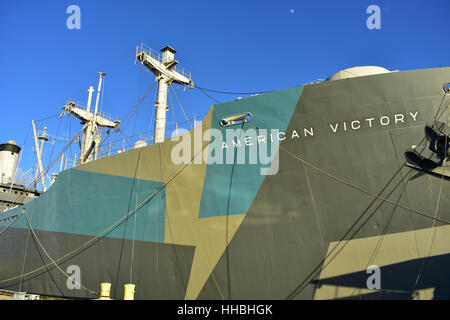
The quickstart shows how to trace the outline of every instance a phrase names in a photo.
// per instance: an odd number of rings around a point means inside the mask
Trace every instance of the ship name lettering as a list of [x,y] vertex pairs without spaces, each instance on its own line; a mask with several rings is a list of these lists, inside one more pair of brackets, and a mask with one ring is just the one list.
[[402,113],[396,114],[392,117],[386,115],[380,116],[378,120],[374,118],[366,118],[362,120],[342,121],[344,122],[329,123],[329,127],[333,133],[337,133],[339,130],[348,131],[348,128],[351,128],[353,130],[358,130],[364,127],[372,128],[377,121],[381,126],[387,126],[391,124],[405,123],[405,118],[410,117],[413,122],[417,121],[418,110],[415,112],[410,112],[406,115]]

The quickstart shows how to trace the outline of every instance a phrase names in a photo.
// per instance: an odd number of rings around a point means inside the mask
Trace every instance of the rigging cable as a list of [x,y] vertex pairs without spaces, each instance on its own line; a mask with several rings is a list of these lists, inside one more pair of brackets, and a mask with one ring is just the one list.
[[[192,157],[190,161],[186,163],[184,167],[177,173],[175,174],[177,175],[183,171],[188,165],[192,163],[196,163],[196,162],[195,158],[200,155],[201,158],[206,147],[207,147],[215,140],[215,136],[214,136],[212,137],[211,137],[208,143],[196,154]],[[226,299],[225,298],[220,287],[218,282],[213,272],[211,272],[211,276],[213,281],[216,286],[220,296],[224,301]],[[170,222],[169,215],[167,215],[166,219],[171,239],[174,239],[173,233]],[[199,250],[203,256],[204,261],[209,261],[208,257],[203,250]],[[197,243],[200,243],[197,233],[193,232],[193,235],[196,239]],[[178,262],[178,260],[175,248],[175,244],[173,242],[173,246],[175,257],[175,258]],[[224,127],[222,127],[219,132],[220,134],[224,129]],[[186,291],[186,288],[183,281],[183,287],[184,287]],[[175,176],[171,179],[172,181],[175,177]]]
[[[422,259],[422,263],[412,291],[413,292],[415,291],[426,260],[431,253],[431,248],[434,241],[435,233],[436,235],[436,230],[434,229],[433,235],[430,242],[430,246],[427,257],[424,259]],[[445,174],[445,160],[442,166],[444,166],[443,173],[441,180],[441,184],[438,198],[434,216],[436,218],[440,200],[441,199],[443,179]],[[383,240],[383,236],[378,242],[377,246],[374,251],[368,264],[367,267],[373,263],[375,256],[377,251],[379,251],[381,247],[381,243]],[[435,125],[436,121],[443,114],[439,115],[439,113],[446,95],[445,92],[434,118],[433,122],[433,126]],[[421,256],[417,244],[416,232],[413,231],[416,242],[416,246],[418,257],[419,259]],[[382,234],[387,230],[388,224],[390,223],[389,221],[385,228]],[[434,228],[436,220],[433,220],[432,228]],[[447,123],[448,121],[448,114],[447,116]],[[410,180],[409,178],[407,184]],[[405,191],[406,184],[404,189]],[[444,110],[445,112],[445,107]],[[392,214],[391,217],[392,219]],[[411,222],[412,224],[412,219]]]
[[[119,132],[120,132],[124,131],[127,126],[142,103],[150,91],[157,81],[156,79],[147,91],[139,100],[129,111],[124,117],[121,122],[121,124],[131,113],[131,115],[124,127],[119,130]],[[106,139],[102,140],[100,146],[102,146],[104,142],[108,141],[108,140],[111,136],[114,130],[111,130]],[[112,144],[113,145],[115,145],[119,137],[118,135]],[[118,126],[117,129],[119,129]],[[132,110],[135,109],[134,111]]]
[[[20,280],[20,285],[19,290],[21,293],[22,289],[23,279],[23,275],[25,272],[25,268],[28,251],[28,248],[30,236],[31,231],[29,228],[27,231],[27,239],[25,249],[23,262],[22,269],[22,276]],[[32,220],[34,213],[34,206],[32,209],[31,220]]]
[[[381,234],[382,234],[372,254],[366,267],[366,269],[371,265],[372,265],[375,258],[381,248],[382,243],[385,235],[393,217],[395,211],[395,207],[391,215]],[[413,289],[411,290],[414,292],[417,286],[419,279],[421,273],[426,260],[431,252],[431,247],[434,240],[435,235],[436,231],[435,229],[430,245],[430,249],[429,249],[427,258],[422,260],[422,265],[419,272]],[[434,218],[436,218],[440,200],[442,192],[442,186],[445,170],[445,166],[441,181],[441,185],[437,203],[437,206],[435,211]],[[446,94],[444,93],[443,97],[435,115],[433,122],[433,127],[436,121],[438,117],[439,112],[441,108]],[[414,235],[418,257],[420,259],[420,253],[417,244],[417,239],[415,230],[412,230]],[[412,180],[409,177],[402,191],[402,195],[406,188],[407,184]],[[433,220],[432,228],[434,228],[436,220]],[[410,170],[407,175],[411,174],[412,171]],[[418,144],[421,145],[424,139]],[[356,289],[352,291],[352,296]],[[448,114],[447,116],[447,122],[448,120]],[[400,202],[401,195],[400,196],[399,200]],[[411,225],[413,222],[411,219]],[[443,165],[445,165],[445,161]]]
[[[450,222],[444,220],[436,217],[433,217],[420,211],[403,205],[399,203],[396,203],[386,198],[379,196],[368,191],[362,188],[352,184],[337,177],[313,165],[301,158],[293,154],[287,150],[280,146],[279,148],[289,154],[296,159],[300,161],[306,165],[328,176],[333,179],[346,185],[357,190],[369,195],[384,202],[386,202],[404,209],[422,216],[441,222],[445,224],[450,224]],[[302,282],[302,284],[288,296],[288,300],[289,299],[294,297],[305,288],[306,284],[308,284],[307,279],[319,272],[316,270]],[[328,258],[337,247],[340,244],[338,243],[332,250],[323,260],[324,263]],[[329,263],[329,262],[321,269],[323,270]],[[357,219],[359,220],[362,216]]]
[[[443,170],[441,178],[440,187],[439,193],[436,205],[434,216],[436,219],[438,212],[441,198],[442,194],[446,167],[447,156],[448,134],[447,130],[445,129],[444,150],[443,164],[442,165]],[[421,267],[420,267],[418,275],[414,284],[413,290],[416,289],[423,271],[425,265],[428,259],[431,254],[432,249],[436,234],[435,221],[437,220],[433,220],[432,228],[433,232],[430,238],[430,242],[428,251],[426,257],[422,259]],[[449,117],[449,112],[447,112],[446,123],[448,123]],[[436,117],[435,120],[436,122]]]
[[[56,139],[53,143],[52,149],[51,152],[49,159],[49,164],[52,158],[55,147],[56,141]],[[60,116],[58,123],[57,130],[55,136],[56,138],[58,135],[61,123],[61,118]]]
[[188,102],[188,111],[190,115],[190,119],[194,118],[193,117],[191,106],[191,93],[192,91],[190,87],[189,86]]
[[60,116],[60,114],[56,114],[58,115],[55,115],[44,118],[37,120],[35,120],[35,123],[43,121],[50,119],[55,118]]
[[[143,65],[141,63],[139,79],[138,98],[139,97],[141,96],[142,80]],[[133,125],[132,134],[133,136],[135,133],[136,125],[138,117],[136,113],[136,115],[135,120]]]
[[[400,207],[404,209],[425,217],[448,224],[450,224],[450,222],[437,218],[433,218],[433,217],[420,211],[403,205],[392,201],[386,198],[382,197],[342,179],[324,170],[319,168],[298,156],[289,151],[283,147],[279,145],[279,149],[287,153],[294,158],[317,171],[318,171],[339,182],[359,191],[369,195],[374,198]],[[309,279],[317,274],[320,267],[326,260],[334,251],[344,239],[356,223],[365,215],[365,211],[355,222],[349,230],[345,234],[338,243],[331,251],[313,271],[292,293],[288,295],[287,299],[290,299],[294,297],[305,288],[305,286],[309,283],[308,280]],[[367,218],[370,219],[371,217],[376,211],[375,211]],[[343,249],[342,247],[338,253]],[[268,139],[267,135],[265,139]],[[326,265],[321,269],[326,267]],[[331,260],[327,264],[328,265]]]
[[232,92],[215,90],[201,87],[197,85],[195,85],[195,87],[201,90],[203,90],[216,93],[224,94],[237,95],[241,94],[244,95],[261,94],[268,93],[276,91],[276,90],[263,91],[255,92]]
[[[178,126],[178,123],[176,118],[175,109],[175,104],[173,102],[172,98],[170,94],[168,94],[168,96],[170,100],[171,108],[169,105],[168,108],[172,110],[172,115],[173,113],[174,121],[177,129]],[[166,126],[167,128],[167,125]]]
[[[72,134],[71,123],[72,122],[71,120],[72,118],[70,117],[70,113],[68,116],[69,122],[68,120],[69,128],[69,138]],[[76,156],[74,155],[70,144],[70,148],[71,160]]]
[[[74,253],[80,250],[94,241],[102,238],[105,234],[110,232],[114,228],[121,223],[132,214],[135,214],[138,209],[147,202],[149,201],[167,185],[175,179],[177,175],[187,167],[188,163],[182,168],[163,185],[157,189],[157,190],[142,201],[137,208],[134,209],[118,220],[106,229],[82,245],[63,256],[55,260],[55,262],[64,259]],[[318,171],[329,176],[333,179],[358,190],[362,192],[370,195],[373,197],[389,203],[396,204],[389,200],[374,194],[359,187],[345,181],[319,168],[318,168],[302,159],[280,146],[280,149],[286,152],[292,156],[296,159]],[[427,217],[446,224],[450,224],[450,223],[444,220],[437,218],[430,217],[430,216],[417,210],[398,204],[400,208],[401,207],[405,209],[425,217]],[[19,277],[14,277],[4,280],[0,280],[0,283],[13,280]],[[29,272],[25,275],[31,274],[38,271],[44,267],[41,267]],[[212,138],[205,147],[211,143],[213,140]],[[0,234],[4,232],[6,228],[0,232]],[[170,224],[169,222],[169,229],[171,232]],[[17,217],[13,222],[19,218]],[[196,157],[197,155],[193,156]]]
[[[48,258],[57,269],[62,272],[62,273],[67,279],[71,278],[71,279],[76,285],[81,287],[82,288],[86,291],[94,295],[99,296],[98,292],[93,291],[87,288],[79,283],[65,272],[52,258],[47,251],[35,233],[30,221],[29,220],[25,210],[24,209],[24,213],[28,226],[31,231],[34,238]],[[49,264],[45,265],[48,266]],[[49,270],[48,273],[50,274]],[[23,278],[23,273],[22,276]]]
[[[446,108],[445,107],[440,115],[439,113],[442,106],[443,102],[445,99],[447,95],[445,91],[444,93],[440,103],[439,107],[434,117],[433,123],[433,127],[434,126],[437,119],[441,117],[444,112],[445,112]],[[448,108],[448,103],[447,106]]]
[[[138,155],[138,157],[134,171],[133,180],[130,192],[129,201],[127,210],[130,212],[131,204],[132,204],[133,192],[135,189],[136,180],[139,184],[139,180],[137,178],[141,154],[141,150],[139,150]],[[119,258],[115,283],[119,283],[120,270],[122,262],[123,251],[128,223],[128,219],[126,219],[125,222],[122,238],[120,251]],[[114,293],[114,295],[116,295],[118,287],[116,286]],[[130,280],[129,284],[130,282],[131,284],[131,278]],[[132,265],[131,268],[132,270]]]
[[[56,259],[50,259],[52,262],[44,266],[39,267],[22,275],[17,276],[6,279],[0,280],[0,284],[1,283],[12,281],[20,278],[26,276],[33,274],[47,267],[52,264],[57,265],[58,262],[66,259],[70,259],[70,256],[76,254],[86,247],[90,248],[89,247],[99,241],[105,236],[111,232],[126,220],[133,215],[138,213],[136,212],[148,202],[152,200],[157,194],[163,190],[165,190],[166,186],[172,182],[192,161],[196,157],[200,154],[202,155],[204,150],[214,139],[214,136],[198,153],[194,155],[190,162],[186,163],[183,167],[164,183],[158,187],[155,191],[140,202],[138,206],[128,212],[123,216],[117,220],[103,231],[98,234],[87,241],[83,244],[62,256]],[[173,240],[173,235],[170,224],[170,221],[167,216],[168,229]],[[212,277],[215,282],[222,297],[224,299],[219,287],[218,283],[213,274],[212,273]],[[25,209],[23,212],[16,217],[14,221],[18,219],[18,217],[25,213]],[[0,232],[0,234],[4,232],[6,228]]]
[[189,121],[189,120],[185,111],[179,99],[178,98],[178,97],[173,86],[172,85],[171,83],[170,86],[180,107],[187,121]]
[[[390,226],[395,213],[396,213],[397,206],[395,206],[386,223],[380,235],[380,237],[373,251],[365,268],[366,269],[366,271],[369,266],[373,265],[375,259],[377,255],[381,249],[382,244]],[[404,178],[401,179],[402,181],[406,179],[407,181],[404,185],[399,197],[397,201],[398,203],[401,199],[404,192],[405,193],[407,185],[412,180],[409,178],[407,178],[412,172],[411,168]],[[355,287],[350,296],[353,296],[357,289],[356,287]],[[416,243],[416,249],[418,249],[417,246],[417,241],[415,241]],[[404,294],[406,292],[400,291]]]
[[[314,276],[319,272],[318,269],[326,260],[338,246],[341,242],[345,238],[347,233],[353,228],[355,224],[351,226],[351,227],[332,250],[313,271],[310,275],[305,278],[303,282],[287,297],[287,299],[292,298],[299,294],[306,286],[308,283],[308,279]],[[360,191],[376,197],[382,200],[408,210],[411,212],[425,216],[429,218],[433,219],[433,226],[435,221],[439,221],[442,219],[438,219],[435,212],[434,217],[424,214],[418,211],[399,204],[398,202],[396,203],[375,195],[365,190],[361,189]],[[319,171],[328,175],[332,178],[336,180],[336,178],[340,181],[340,179],[329,174],[322,170],[308,163],[304,160],[297,157],[282,147],[278,147],[283,150],[295,158],[299,160],[303,163]],[[347,242],[326,265],[323,266],[322,270],[331,262],[348,243],[348,240]],[[359,190],[360,188],[356,186],[353,186],[345,181],[341,181],[343,183]],[[436,113],[436,115],[438,114],[442,105],[444,98],[443,98],[439,107]],[[361,215],[357,220],[361,219],[362,217]],[[425,139],[423,137],[421,144]],[[371,218],[372,214],[366,221]],[[406,163],[401,166],[403,167]]]
[[[59,159],[61,156],[69,147],[79,136],[82,132],[84,128],[84,126],[78,133],[69,143],[59,154],[55,160],[48,165],[43,174],[47,174],[48,172]],[[21,195],[20,195],[16,198],[14,202],[19,203],[20,203],[25,199],[26,195],[25,193]],[[28,188],[30,188],[38,181],[40,177],[36,177],[29,185]],[[6,228],[0,232],[0,236],[1,235]],[[0,213],[10,212],[8,211],[4,211]],[[17,215],[19,216],[23,213],[21,213]]]
[[[133,269],[134,257],[135,244],[136,226],[137,220],[137,216],[135,213],[134,217],[133,230],[132,247],[131,251],[130,272],[130,276],[129,283],[133,283],[132,280]],[[139,172],[138,174],[137,182],[136,197],[135,202],[135,206],[136,208],[138,204],[139,190],[139,182],[140,184],[139,176]],[[139,152],[138,165],[139,166],[140,157],[140,153]]]
[[200,90],[200,92],[201,92],[206,96],[218,104],[221,104],[221,102],[212,97],[205,92],[199,87],[194,87]]
[[[419,212],[413,209],[403,206],[400,205],[400,207],[404,207],[403,208],[423,215],[433,219],[433,221],[440,221],[445,223],[449,223],[447,222],[437,218],[436,216],[433,218],[425,214]],[[314,165],[309,164],[305,161],[300,158],[297,159],[299,160],[305,164],[310,166],[317,170],[318,170],[325,174],[330,175],[332,174],[327,173],[319,168],[312,166]],[[364,190],[360,190],[375,197],[376,198],[393,204],[394,203],[388,200],[370,193],[369,191]],[[356,186],[354,186],[349,183],[347,183],[344,181],[340,181],[340,179],[336,177],[334,177],[335,180],[342,182],[347,185],[355,188],[360,189]],[[291,155],[295,157],[295,155],[291,154]],[[286,149],[285,151],[289,153]],[[281,146],[280,148],[283,150]],[[441,190],[442,192],[442,187]],[[394,204],[397,205],[399,204]]]
[[[13,215],[15,216],[11,216],[6,218],[1,219],[0,222],[7,221],[15,218],[19,216],[20,215]],[[3,233],[3,230],[2,231]]]

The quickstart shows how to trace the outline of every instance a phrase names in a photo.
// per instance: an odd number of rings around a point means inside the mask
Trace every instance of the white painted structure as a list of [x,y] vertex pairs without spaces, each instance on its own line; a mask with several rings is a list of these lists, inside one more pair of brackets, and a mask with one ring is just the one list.
[[193,85],[190,73],[186,71],[181,67],[177,66],[178,62],[174,58],[175,50],[168,46],[161,49],[162,55],[147,47],[142,45],[136,49],[136,59],[138,60],[144,65],[155,75],[158,82],[158,96],[155,105],[157,107],[155,123],[155,132],[154,143],[162,143],[165,139],[166,113],[168,108],[167,105],[167,95],[168,87],[172,82],[184,85]]
[[62,109],[66,112],[73,115],[82,121],[83,127],[83,133],[81,145],[80,156],[78,160],[79,165],[97,158],[98,150],[101,140],[101,136],[98,132],[98,128],[101,127],[116,128],[120,122],[119,120],[112,121],[98,114],[98,106],[103,77],[107,74],[99,72],[100,76],[99,78],[96,103],[94,112],[90,112],[92,98],[92,94],[94,90],[92,86],[89,87],[88,92],[89,93],[87,107],[85,109],[75,103],[76,102],[69,101]]
[[[39,174],[42,186],[42,190],[45,192],[46,190],[45,175],[42,162],[42,157],[43,145],[46,139],[48,140],[45,135],[45,130],[44,128],[44,133],[42,136],[38,137],[37,135],[37,131],[36,127],[35,122],[36,121],[32,120],[33,131],[34,135],[35,147],[36,152],[38,169],[35,173],[39,172]],[[39,144],[38,140],[41,140],[41,145],[39,148]]]
[[18,163],[19,155],[21,148],[17,146],[15,141],[10,140],[5,144],[0,144],[0,184],[9,184],[13,183]]
[[143,147],[147,146],[147,142],[143,140],[138,140],[134,145],[134,149],[142,148]]
[[392,72],[387,69],[381,67],[375,66],[355,66],[357,67],[348,68],[340,71],[330,76],[327,80],[328,81],[338,80],[343,79],[364,76],[387,73]]

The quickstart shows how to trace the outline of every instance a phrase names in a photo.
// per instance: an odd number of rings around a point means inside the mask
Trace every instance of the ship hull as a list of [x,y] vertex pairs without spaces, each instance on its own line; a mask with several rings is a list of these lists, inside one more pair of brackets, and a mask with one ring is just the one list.
[[[38,199],[6,213],[11,216],[19,215],[10,226],[10,221],[1,222],[3,231],[0,235],[0,288],[46,295],[80,298],[96,298],[101,282],[112,283],[111,297],[122,299],[124,283],[136,283],[136,299],[435,299],[450,299],[450,278],[446,271],[450,264],[450,183],[448,177],[409,167],[403,154],[413,146],[425,146],[424,125],[433,125],[435,119],[448,123],[450,97],[444,94],[442,85],[450,80],[450,68],[398,72],[332,81],[297,87],[225,103],[213,107],[198,127],[179,138],[94,161],[62,172],[51,188]],[[270,146],[270,162],[239,163],[236,151],[242,149],[249,160],[252,145],[259,153],[263,145]],[[253,117],[248,123],[224,128],[220,124],[221,119],[241,113],[250,113]],[[232,150],[236,152],[222,164],[218,156],[226,157]],[[226,133],[230,128],[234,137],[227,141]]]

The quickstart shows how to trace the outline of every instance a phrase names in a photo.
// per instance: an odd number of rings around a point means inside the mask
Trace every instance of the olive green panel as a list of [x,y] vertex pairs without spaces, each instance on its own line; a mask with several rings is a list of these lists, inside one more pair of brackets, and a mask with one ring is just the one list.
[[[334,242],[330,244],[329,252],[336,246],[341,250],[339,255],[331,255],[326,261],[326,267],[322,270],[315,295],[315,299],[331,299],[346,298],[351,296],[378,293],[378,298],[392,299],[399,294],[404,294],[403,298],[436,299],[444,298],[448,299],[450,291],[445,284],[449,282],[449,276],[444,267],[450,264],[450,225],[418,230],[352,240],[344,243]],[[380,268],[379,278],[380,289],[368,289],[367,282],[374,272],[367,272],[368,266],[376,266]]]
[[[241,226],[217,265],[198,298],[206,299],[212,297],[238,299],[271,297],[277,299],[293,298],[307,299],[313,297],[317,279],[323,266],[322,261],[340,240],[353,242],[371,237],[382,243],[383,235],[395,237],[399,234],[409,234],[432,225],[438,198],[441,203],[436,213],[439,218],[450,221],[449,180],[427,174],[420,174],[405,166],[403,154],[410,146],[419,144],[423,138],[424,125],[433,121],[443,95],[442,84],[450,80],[450,68],[412,71],[340,80],[306,86],[286,132],[287,138],[296,130],[301,137],[288,138],[280,146],[280,172],[266,178]],[[354,242],[357,250],[342,256],[340,268],[345,271],[347,261],[354,259],[368,263],[374,246],[356,245],[364,242]],[[385,263],[402,248],[402,242],[388,241],[386,245],[380,245],[376,256]],[[405,242],[413,248],[429,244],[429,238],[409,238]],[[443,241],[438,245],[442,253],[450,252],[450,242]],[[399,261],[423,257],[399,254]],[[314,136],[301,134],[305,128],[314,128]],[[355,120],[360,120],[360,128],[352,129],[350,123]],[[383,116],[389,117],[389,124],[382,124],[379,119]],[[425,297],[430,288],[423,288],[418,291]],[[375,117],[371,126],[363,119]],[[428,217],[419,216],[414,210],[425,213]],[[340,124],[339,130],[333,131],[336,123]],[[358,252],[365,252],[359,259]]]

